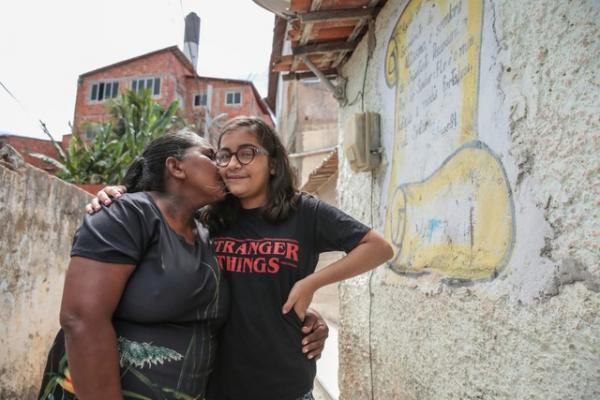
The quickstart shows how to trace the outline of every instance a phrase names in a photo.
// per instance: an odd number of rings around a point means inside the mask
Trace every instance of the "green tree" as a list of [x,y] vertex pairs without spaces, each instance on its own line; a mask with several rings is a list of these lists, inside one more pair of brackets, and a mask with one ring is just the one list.
[[140,92],[127,91],[118,98],[108,103],[109,113],[112,121],[105,123],[87,125],[85,129],[95,133],[91,140],[86,140],[81,137],[81,133],[74,130],[69,144],[65,150],[53,139],[44,123],[40,121],[43,130],[50,138],[59,155],[58,160],[36,152],[31,155],[55,166],[58,170],[57,176],[66,181],[74,183],[98,183],[113,184],[121,182],[128,166],[143,150],[150,141],[165,134],[171,128],[184,125],[183,119],[177,114],[178,102],[174,101],[165,110],[152,99],[151,93],[147,90]]

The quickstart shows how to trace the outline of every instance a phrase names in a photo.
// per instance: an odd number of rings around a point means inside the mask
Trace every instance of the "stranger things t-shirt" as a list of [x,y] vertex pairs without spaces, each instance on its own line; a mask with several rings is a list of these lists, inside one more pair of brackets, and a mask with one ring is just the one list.
[[281,310],[294,283],[314,272],[320,253],[330,251],[351,251],[370,229],[334,207],[303,194],[298,203],[298,210],[283,222],[272,224],[264,220],[259,209],[241,210],[237,222],[224,233],[214,238],[214,245],[219,265],[229,279],[231,291],[231,313],[220,338],[216,369],[211,378],[209,399],[218,400],[260,399],[265,400],[294,400],[311,390],[316,371],[314,360],[308,360],[302,352],[302,323],[293,310],[284,316]]

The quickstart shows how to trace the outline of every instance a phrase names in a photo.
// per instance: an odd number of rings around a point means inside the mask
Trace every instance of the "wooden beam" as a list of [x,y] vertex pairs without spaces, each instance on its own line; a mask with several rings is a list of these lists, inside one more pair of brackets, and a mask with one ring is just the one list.
[[302,28],[300,38],[300,43],[302,44],[306,44],[309,40],[312,33],[313,25],[312,23],[307,23],[302,26]]
[[331,67],[333,68],[337,68],[346,57],[347,56],[347,52],[343,52],[339,53],[335,60],[332,62]]
[[[355,27],[354,30],[347,40],[350,41],[354,41],[362,31],[364,26],[368,23],[369,19],[370,18],[362,18],[359,22]],[[379,1],[380,0],[371,0],[369,4],[370,9],[374,10],[373,11],[371,15],[371,17],[377,13],[381,7],[377,8],[375,7]]]
[[330,52],[332,53],[327,53],[322,57],[317,66],[321,70],[323,70],[327,68],[334,59],[334,58],[337,53]]
[[337,41],[333,42],[327,42],[315,44],[299,46],[292,49],[293,56],[312,54],[321,53],[325,53],[339,51],[351,51],[355,48],[356,44],[352,42],[342,41]]
[[301,22],[308,23],[327,22],[339,20],[356,19],[372,15],[376,9],[372,8],[349,8],[351,9],[327,10],[316,11],[298,14]]
[[[318,38],[319,40],[326,41],[345,40],[353,31],[355,25],[348,25],[344,26],[337,26],[333,27],[327,26],[319,26]],[[293,45],[299,45],[299,43],[293,43],[299,41],[300,35],[299,29],[293,31],[289,31],[289,38]]]
[[[300,37],[300,43],[301,45],[305,45],[310,39],[311,34],[312,32],[313,24],[309,22],[309,23],[304,24],[302,27],[302,31]],[[323,0],[312,0],[310,7],[310,12],[315,12],[320,9],[322,1]]]
[[[370,18],[366,17],[361,18],[355,26],[353,32],[349,36],[347,40],[349,42],[353,42],[359,35],[367,24],[369,20],[373,15],[377,13],[382,6],[375,7],[380,0],[371,0],[368,5],[370,9],[374,10],[374,11]],[[332,68],[337,68],[342,62],[346,57],[346,53],[340,53],[331,65]]]
[[[282,79],[285,81],[296,80],[315,78],[316,76],[313,72],[307,71],[308,72],[295,73],[291,73],[283,75],[282,74]],[[337,76],[337,71],[335,70],[324,70],[323,72],[326,76],[331,77]]]

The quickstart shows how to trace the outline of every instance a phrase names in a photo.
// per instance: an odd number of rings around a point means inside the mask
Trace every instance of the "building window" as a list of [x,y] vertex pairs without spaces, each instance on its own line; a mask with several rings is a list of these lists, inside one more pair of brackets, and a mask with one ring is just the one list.
[[140,92],[143,90],[148,89],[154,98],[160,96],[160,92],[161,80],[159,77],[151,77],[149,78],[142,78],[134,79],[131,84],[131,90],[135,92]]
[[91,86],[90,101],[94,101],[99,102],[103,101],[107,99],[113,98],[118,96],[119,84],[117,81],[103,81],[101,82],[97,82],[92,84]]
[[240,105],[241,103],[241,92],[239,91],[236,91],[232,92],[227,92],[226,95],[226,99],[225,104],[228,105]]
[[178,90],[176,95],[179,109],[181,110],[185,110],[185,106],[184,97],[180,91]]
[[207,93],[199,93],[194,96],[194,105],[195,107],[202,106],[206,106],[207,104]]
[[85,139],[89,141],[92,141],[97,136],[101,133],[102,128],[103,127],[98,124],[90,124],[86,126],[85,131]]

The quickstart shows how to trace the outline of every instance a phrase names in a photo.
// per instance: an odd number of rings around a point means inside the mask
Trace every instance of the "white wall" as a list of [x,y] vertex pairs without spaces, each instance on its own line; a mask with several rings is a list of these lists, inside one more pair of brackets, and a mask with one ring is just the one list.
[[[366,36],[344,68],[349,100],[364,89],[364,110],[381,113],[385,163],[375,173],[352,174],[342,153],[338,186],[341,207],[386,235],[397,251],[393,262],[341,285],[340,375],[341,395],[343,399],[482,399],[600,399],[600,194],[600,3],[592,0],[573,2],[543,1],[531,2],[476,0],[389,0],[376,20],[374,53],[369,59]],[[351,114],[361,111],[361,102],[340,109],[341,127]],[[364,67],[369,66],[363,83]]]

